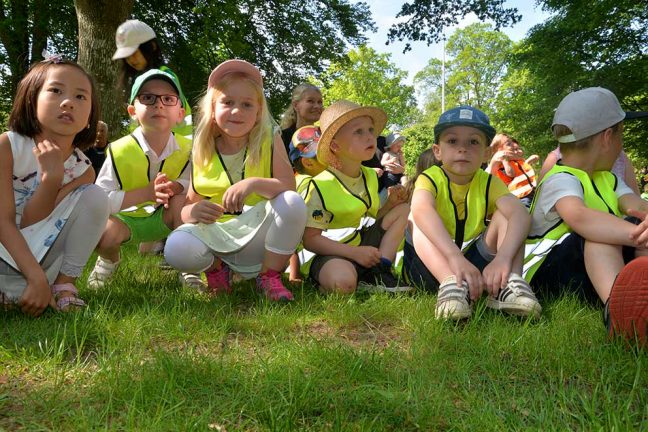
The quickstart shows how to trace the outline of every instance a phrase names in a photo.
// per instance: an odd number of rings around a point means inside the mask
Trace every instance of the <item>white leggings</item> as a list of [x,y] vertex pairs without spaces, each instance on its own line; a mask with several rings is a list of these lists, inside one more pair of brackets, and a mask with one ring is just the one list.
[[[270,214],[251,241],[236,253],[228,254],[222,254],[228,262],[246,267],[260,265],[263,261],[265,250],[287,256],[292,254],[301,240],[306,222],[306,207],[302,198],[295,191],[287,191],[278,195],[270,201]],[[187,232],[175,230],[167,239],[164,253],[166,261],[172,266],[182,272],[201,272],[211,267],[218,253],[212,250],[198,238]]]
[[[59,273],[71,277],[76,277],[80,276],[90,256],[97,244],[101,236],[110,212],[109,204],[106,195],[101,188],[95,185],[88,185],[83,192],[59,235],[48,252],[41,265],[48,277],[49,282],[53,283],[55,278]],[[7,264],[0,262],[0,289],[11,299],[16,300],[21,297],[26,285],[26,281],[21,273],[17,272]]]

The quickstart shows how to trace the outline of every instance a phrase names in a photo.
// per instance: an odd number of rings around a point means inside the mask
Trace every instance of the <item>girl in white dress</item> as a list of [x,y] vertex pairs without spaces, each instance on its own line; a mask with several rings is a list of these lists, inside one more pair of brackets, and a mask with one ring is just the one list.
[[101,189],[93,185],[94,173],[90,162],[81,151],[94,143],[99,115],[98,97],[92,79],[83,68],[73,62],[55,57],[35,64],[19,84],[9,119],[9,132],[0,135],[0,302],[5,305],[18,304],[24,313],[39,316],[47,306],[64,311],[81,307],[85,304],[79,297],[74,283],[82,271],[100,236],[109,211],[107,198]]
[[207,91],[200,104],[200,120],[195,133],[193,147],[193,176],[182,215],[183,225],[169,235],[165,249],[165,258],[169,264],[183,272],[205,272],[211,294],[231,292],[232,269],[244,278],[256,277],[257,290],[272,301],[291,301],[293,294],[283,285],[281,277],[289,258],[301,240],[306,220],[306,209],[302,198],[296,193],[294,176],[281,138],[273,132],[273,122],[269,114],[263,91],[262,77],[258,69],[249,63],[239,60],[229,60],[218,66],[210,75]]

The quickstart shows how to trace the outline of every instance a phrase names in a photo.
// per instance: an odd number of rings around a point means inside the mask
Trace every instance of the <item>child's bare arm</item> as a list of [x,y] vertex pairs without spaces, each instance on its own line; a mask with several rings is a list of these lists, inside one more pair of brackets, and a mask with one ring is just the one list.
[[16,213],[12,180],[13,166],[13,157],[8,137],[4,133],[0,138],[0,242],[7,250],[17,265],[18,269],[27,281],[27,286],[21,300],[21,307],[24,313],[37,316],[49,305],[56,307],[52,297],[48,281],[44,272],[30,250],[25,239],[19,230],[15,222]]
[[624,220],[610,213],[600,211],[586,207],[583,200],[578,197],[572,196],[567,196],[558,200],[555,205],[556,210],[560,216],[571,229],[587,240],[605,244],[635,246],[630,236],[636,227],[631,223]]
[[223,215],[224,211],[223,207],[206,199],[194,191],[193,187],[189,186],[184,205],[181,211],[181,220],[185,223],[204,223],[208,224],[213,223]]
[[507,231],[497,252],[497,256],[511,262],[524,242],[529,232],[531,221],[531,216],[526,208],[519,199],[509,193],[499,198],[496,202],[497,209],[500,211],[507,221]]
[[347,258],[365,267],[371,267],[379,263],[381,256],[380,252],[377,248],[369,246],[355,246],[344,244],[328,238],[322,235],[322,230],[310,227],[306,227],[303,237],[303,243],[305,248],[318,255],[329,255]]
[[80,176],[74,179],[65,185],[60,189],[56,198],[55,205],[58,205],[67,195],[80,186],[86,184],[90,184],[94,182],[95,174],[94,169],[90,165],[87,170]]
[[275,197],[280,193],[290,190],[295,191],[296,187],[294,175],[284,146],[280,136],[275,134],[273,145],[272,178],[254,177],[246,178],[236,183],[227,189],[223,197],[223,207],[228,211],[233,212],[237,212],[242,210],[245,199],[250,193],[255,193],[265,198],[270,199]]

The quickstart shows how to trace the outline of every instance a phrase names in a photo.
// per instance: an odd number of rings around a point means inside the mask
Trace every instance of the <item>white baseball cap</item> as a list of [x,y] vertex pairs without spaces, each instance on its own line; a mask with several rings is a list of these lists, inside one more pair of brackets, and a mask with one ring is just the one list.
[[118,27],[115,37],[117,49],[112,57],[113,60],[126,58],[134,54],[141,44],[157,37],[152,28],[143,22],[136,20],[127,20]]
[[568,127],[573,133],[558,138],[559,143],[569,143],[578,141],[600,132],[624,120],[648,117],[648,112],[626,112],[622,109],[616,96],[610,90],[599,87],[590,87],[570,93],[561,101],[554,115],[552,127],[559,124]]

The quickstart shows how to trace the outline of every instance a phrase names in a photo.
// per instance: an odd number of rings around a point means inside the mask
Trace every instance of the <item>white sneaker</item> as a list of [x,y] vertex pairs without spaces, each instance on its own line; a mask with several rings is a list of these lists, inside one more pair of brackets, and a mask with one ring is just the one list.
[[542,309],[538,301],[531,288],[524,278],[514,273],[511,273],[506,287],[500,290],[496,298],[489,296],[487,302],[487,307],[520,316],[532,316],[536,319],[540,317]]
[[182,285],[189,288],[196,289],[201,292],[207,292],[208,288],[207,284],[201,279],[200,273],[180,273],[179,278]]
[[111,277],[115,270],[119,267],[120,261],[114,262],[114,263],[101,257],[98,257],[93,270],[88,278],[87,284],[88,288],[94,289],[98,289],[102,288]]
[[435,314],[436,319],[449,319],[458,320],[470,317],[472,311],[469,300],[469,288],[467,282],[463,281],[461,286],[457,285],[455,275],[447,277],[440,285],[439,288]]

